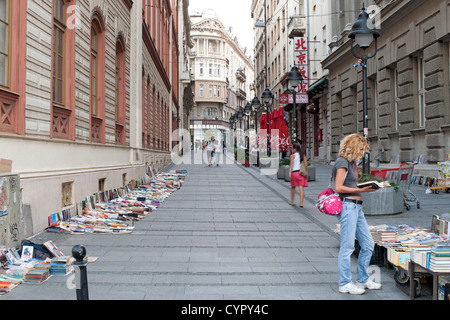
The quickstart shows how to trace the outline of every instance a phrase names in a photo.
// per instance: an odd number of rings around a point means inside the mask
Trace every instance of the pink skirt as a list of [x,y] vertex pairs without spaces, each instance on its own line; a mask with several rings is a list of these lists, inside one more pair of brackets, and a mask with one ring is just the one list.
[[291,175],[291,187],[300,187],[298,186],[308,187],[308,179],[304,177],[298,172],[293,172]]

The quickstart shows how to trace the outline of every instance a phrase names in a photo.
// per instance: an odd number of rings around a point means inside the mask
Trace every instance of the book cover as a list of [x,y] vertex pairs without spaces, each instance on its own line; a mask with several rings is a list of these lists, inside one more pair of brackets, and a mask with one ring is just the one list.
[[50,227],[57,226],[59,223],[61,221],[58,213],[52,213],[52,214],[48,216],[48,226]]
[[52,241],[48,241],[43,244],[55,257],[60,257],[64,256],[62,252],[56,246]]
[[28,259],[32,259],[33,258],[33,254],[34,248],[33,246],[23,246],[22,250],[22,254],[21,258],[24,260]]
[[432,219],[431,232],[438,234],[439,234],[439,220],[440,220],[438,215],[433,215]]

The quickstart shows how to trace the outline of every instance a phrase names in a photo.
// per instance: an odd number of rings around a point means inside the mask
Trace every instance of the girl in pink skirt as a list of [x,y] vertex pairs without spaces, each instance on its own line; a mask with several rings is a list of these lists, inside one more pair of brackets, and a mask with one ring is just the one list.
[[300,170],[301,162],[302,160],[307,167],[307,162],[306,155],[302,152],[300,147],[298,144],[294,144],[292,148],[292,154],[290,158],[290,167],[289,174],[291,182],[291,201],[289,202],[290,206],[295,204],[295,188],[299,186],[300,192],[300,207],[303,207],[304,193],[304,187],[308,187],[308,181],[307,177],[300,175]]

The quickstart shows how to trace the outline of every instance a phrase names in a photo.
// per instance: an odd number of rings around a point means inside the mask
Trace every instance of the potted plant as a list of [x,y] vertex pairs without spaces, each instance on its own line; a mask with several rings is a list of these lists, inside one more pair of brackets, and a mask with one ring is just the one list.
[[315,181],[316,179],[316,169],[309,161],[308,163],[308,181]]
[[250,166],[249,155],[247,152],[245,155],[245,167],[249,167]]
[[289,169],[290,162],[290,158],[284,158],[280,160],[279,167],[277,174],[277,178],[280,179],[285,179],[286,172],[286,168]]
[[398,185],[392,182],[390,183],[377,176],[374,177],[370,174],[362,174],[357,176],[359,176],[358,183],[361,183],[369,181],[377,181],[381,183],[385,184],[385,187],[381,188],[376,191],[367,193],[363,193],[362,196],[364,201],[363,206],[364,213],[369,216],[376,215],[390,215],[399,213],[403,212],[404,203],[403,198],[403,193],[398,192]]
[[273,155],[271,156],[260,156],[260,164],[261,174],[266,175],[276,175],[279,167],[279,159],[277,155]]

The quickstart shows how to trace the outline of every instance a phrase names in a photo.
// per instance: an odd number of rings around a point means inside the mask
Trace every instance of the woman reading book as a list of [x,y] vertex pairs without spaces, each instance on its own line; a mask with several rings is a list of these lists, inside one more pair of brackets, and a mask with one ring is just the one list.
[[[338,260],[339,284],[339,292],[343,293],[358,294],[363,294],[366,289],[380,289],[381,285],[369,279],[368,269],[374,248],[374,242],[364,215],[362,208],[362,202],[361,193],[376,191],[371,187],[357,188],[357,173],[356,164],[364,155],[369,150],[369,146],[365,138],[357,134],[351,134],[342,140],[340,146],[339,158],[337,159],[333,168],[332,173],[335,183],[335,192],[338,193],[343,201],[343,208],[341,213],[337,216],[340,223],[340,238],[341,242]],[[357,263],[357,283],[352,283],[351,264],[351,256],[355,249],[355,237],[361,247]]]

